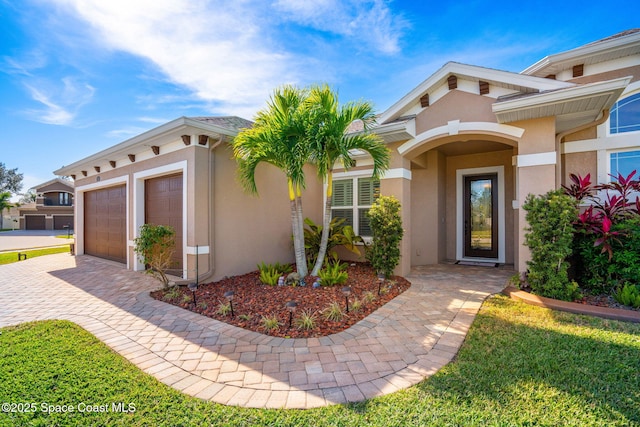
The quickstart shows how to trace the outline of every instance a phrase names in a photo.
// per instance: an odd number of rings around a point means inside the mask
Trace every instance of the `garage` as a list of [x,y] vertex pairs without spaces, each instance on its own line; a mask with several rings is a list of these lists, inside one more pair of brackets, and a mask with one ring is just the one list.
[[73,229],[74,223],[74,217],[71,215],[54,215],[53,217],[54,229],[57,230],[61,230],[65,229],[65,226],[69,226],[70,229]]
[[[150,224],[171,226],[175,231],[176,249],[173,258],[172,266],[171,270],[182,270],[183,266],[183,252],[182,248],[183,236],[183,174],[174,174],[176,175],[165,176],[149,179],[145,181],[145,222]],[[182,271],[175,271],[174,274],[182,275]]]
[[44,215],[25,215],[25,230],[45,230],[46,220]]
[[126,251],[126,185],[112,187],[86,192],[84,196],[84,252],[87,254],[123,263],[127,262]]

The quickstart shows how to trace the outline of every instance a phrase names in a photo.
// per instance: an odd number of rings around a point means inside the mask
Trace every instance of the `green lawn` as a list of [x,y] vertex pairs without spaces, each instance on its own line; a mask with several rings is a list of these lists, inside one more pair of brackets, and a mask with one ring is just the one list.
[[[143,373],[82,329],[68,322],[52,321],[26,324],[0,330],[0,394],[2,402],[35,403],[37,411],[33,413],[0,413],[0,425],[122,425],[147,426],[237,425],[426,426],[636,426],[640,425],[640,325],[561,313],[525,305],[499,296],[487,300],[475,321],[457,359],[428,380],[406,390],[357,404],[308,410],[254,410],[217,405],[183,395]],[[42,413],[42,402],[50,405],[107,404],[110,409],[113,402],[133,403],[134,413]]]
[[67,252],[71,251],[69,245],[63,245],[59,246],[50,248],[29,250],[9,252],[0,253],[0,265],[9,263],[18,262],[18,253],[27,254],[27,259],[33,258],[35,257],[54,254]]

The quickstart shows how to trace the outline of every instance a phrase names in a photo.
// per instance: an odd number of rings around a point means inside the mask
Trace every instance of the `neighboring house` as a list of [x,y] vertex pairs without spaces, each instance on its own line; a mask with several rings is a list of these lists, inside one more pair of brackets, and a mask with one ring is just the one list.
[[[397,273],[407,274],[412,266],[451,261],[466,261],[510,264],[524,272],[529,253],[523,244],[526,224],[522,204],[529,193],[541,194],[561,186],[571,173],[590,174],[602,183],[610,178],[608,174],[633,170],[640,155],[640,30],[631,30],[575,49],[546,57],[520,74],[449,62],[380,115],[375,129],[392,151],[391,170],[379,181],[371,180],[371,160],[356,154],[356,166],[348,171],[335,171],[333,215],[343,217],[363,236],[370,234],[365,213],[378,194],[395,195],[401,202],[405,233],[402,243],[402,259]],[[256,262],[292,261],[290,216],[283,173],[268,165],[260,168],[257,180],[261,197],[248,196],[238,187],[229,143],[240,128],[252,125],[244,119],[228,118],[180,118],[55,172],[59,175],[72,175],[76,181],[76,251],[125,262],[133,269],[143,269],[131,250],[136,231],[145,222],[169,223],[177,227],[184,278],[194,276],[196,245],[200,254],[200,268],[213,272],[213,278],[254,270]],[[322,189],[309,173],[304,214],[317,221],[322,214]]]
[[63,230],[69,228],[73,229],[74,219],[74,183],[70,181],[58,178],[56,178],[32,188],[36,194],[36,202],[18,206],[19,224],[19,228],[25,230]]

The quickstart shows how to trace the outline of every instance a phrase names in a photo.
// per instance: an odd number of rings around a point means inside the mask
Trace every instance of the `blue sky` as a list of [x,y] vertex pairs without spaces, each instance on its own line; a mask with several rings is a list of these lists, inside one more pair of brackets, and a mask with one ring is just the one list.
[[225,1],[185,0],[0,0],[0,161],[24,174],[24,190],[54,178],[52,171],[181,116],[238,115],[250,119],[264,104],[274,87],[290,82],[299,86],[327,82],[339,92],[341,101],[360,99],[372,101],[380,113],[450,60],[509,71],[519,72],[545,56],[567,50],[640,25],[638,1],[596,2],[529,2],[334,0],[243,0]]

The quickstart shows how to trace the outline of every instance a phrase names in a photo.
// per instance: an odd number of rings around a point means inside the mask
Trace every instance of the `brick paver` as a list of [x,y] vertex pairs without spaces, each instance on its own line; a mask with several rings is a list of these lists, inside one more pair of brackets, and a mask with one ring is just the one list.
[[71,257],[68,253],[36,258],[0,267],[0,288],[4,297],[0,309],[0,327],[41,319],[67,319],[79,324],[140,368],[166,384],[193,396],[223,404],[262,408],[309,408],[357,401],[394,392],[418,383],[435,372],[454,358],[483,300],[491,294],[502,290],[512,272],[500,269],[449,265],[418,267],[410,274],[411,288],[391,302],[346,331],[323,338],[289,339],[271,337],[232,326],[152,299],[148,291],[158,288],[158,282],[142,274],[126,270],[122,265],[88,256]]

